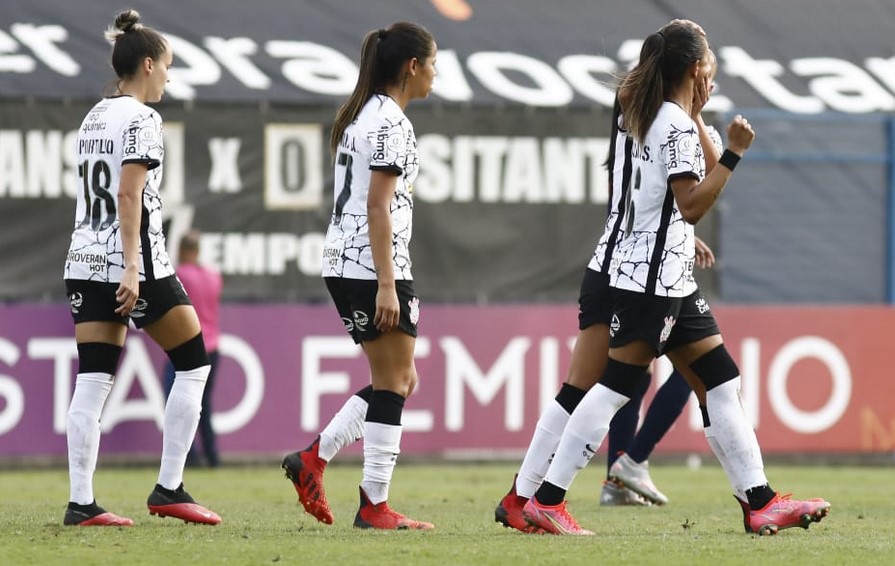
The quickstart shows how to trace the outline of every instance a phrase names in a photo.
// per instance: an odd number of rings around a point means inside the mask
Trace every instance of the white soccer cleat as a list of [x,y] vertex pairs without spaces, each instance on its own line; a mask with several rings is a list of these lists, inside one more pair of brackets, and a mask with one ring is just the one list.
[[622,453],[610,468],[609,478],[619,483],[653,503],[657,505],[664,505],[668,503],[668,498],[656,488],[649,474],[648,462],[636,463],[627,453]]

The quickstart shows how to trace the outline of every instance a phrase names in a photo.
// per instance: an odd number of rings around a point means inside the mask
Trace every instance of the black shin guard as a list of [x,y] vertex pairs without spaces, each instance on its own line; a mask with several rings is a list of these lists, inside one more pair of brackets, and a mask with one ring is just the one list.
[[740,375],[739,369],[727,350],[723,343],[719,345],[690,364],[690,368],[705,385],[707,391],[711,390],[720,385],[736,378]]
[[642,383],[642,379],[646,372],[649,366],[641,366],[624,363],[609,358],[605,372],[599,383],[615,392],[628,398],[629,399],[635,396]]
[[187,371],[210,364],[206,350],[202,333],[196,334],[196,336],[182,344],[166,352],[174,367],[175,371]]
[[77,343],[78,358],[79,364],[78,369],[78,373],[104,373],[112,375],[116,373],[117,367],[123,347],[114,344],[95,342]]
[[578,405],[587,392],[567,383],[563,383],[560,390],[555,398],[556,401],[567,413],[571,414]]
[[387,425],[400,426],[405,399],[404,397],[394,392],[386,390],[372,390],[365,420],[368,422],[373,422]]

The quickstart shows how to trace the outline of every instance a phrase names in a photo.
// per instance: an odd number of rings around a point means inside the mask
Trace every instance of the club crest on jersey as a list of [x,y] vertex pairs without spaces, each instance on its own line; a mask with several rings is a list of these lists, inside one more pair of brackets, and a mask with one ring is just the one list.
[[704,297],[700,297],[695,301],[695,305],[700,314],[704,314],[710,310],[709,306],[706,299]]
[[81,292],[74,292],[69,296],[70,302],[71,312],[74,314],[79,314],[79,309],[83,303],[83,298]]
[[410,308],[409,317],[411,322],[415,327],[418,322],[420,314],[419,306],[420,302],[417,297],[414,297],[407,302]]
[[665,325],[660,333],[659,342],[662,343],[666,342],[669,336],[676,321],[674,317],[670,316],[664,318]]
[[619,330],[621,325],[620,320],[617,315],[613,314],[610,325],[610,336],[614,337]]
[[369,322],[369,316],[365,312],[361,311],[354,311],[353,313],[354,323],[359,330],[365,330]]
[[129,316],[132,318],[140,318],[146,315],[144,311],[148,308],[148,304],[146,300],[142,298],[138,298],[134,307]]

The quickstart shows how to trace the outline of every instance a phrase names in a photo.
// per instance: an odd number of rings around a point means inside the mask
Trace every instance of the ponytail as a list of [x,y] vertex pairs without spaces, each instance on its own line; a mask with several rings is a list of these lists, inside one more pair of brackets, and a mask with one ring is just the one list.
[[376,75],[376,59],[382,30],[375,30],[367,33],[362,44],[360,67],[357,82],[352,93],[346,101],[341,105],[336,114],[330,141],[330,149],[333,155],[337,152],[338,145],[347,126],[354,121],[365,104],[374,93],[374,79]]
[[682,82],[690,66],[701,59],[708,48],[702,30],[691,22],[676,20],[668,24],[659,31],[648,36],[642,45],[639,63],[624,79],[619,90],[623,95],[625,127],[638,142],[642,143],[659,110],[674,88]]
[[384,93],[387,87],[401,80],[400,74],[405,62],[415,58],[422,62],[433,53],[434,39],[426,29],[417,24],[406,22],[396,22],[387,29],[372,30],[365,35],[362,45],[358,79],[353,91],[347,100],[337,111],[330,140],[330,149],[334,156],[337,151],[338,146],[346,129],[357,117],[366,103],[374,93]]
[[665,48],[665,37],[655,32],[645,40],[641,49],[640,62],[624,79],[621,89],[628,93],[629,99],[627,106],[624,110],[624,118],[626,127],[634,139],[641,143],[655,118],[665,98],[665,89],[662,70],[662,61]]

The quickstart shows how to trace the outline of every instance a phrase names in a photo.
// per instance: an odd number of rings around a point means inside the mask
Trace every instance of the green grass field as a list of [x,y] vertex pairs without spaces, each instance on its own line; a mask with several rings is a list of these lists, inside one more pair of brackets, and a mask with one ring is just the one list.
[[425,465],[405,462],[397,467],[389,501],[400,512],[436,523],[435,532],[372,532],[353,529],[360,464],[330,465],[326,475],[328,496],[337,520],[333,527],[319,524],[301,510],[291,486],[276,465],[187,471],[186,486],[198,500],[220,513],[225,521],[218,527],[197,526],[149,516],[144,503],[157,472],[149,468],[101,469],[95,479],[98,502],[114,512],[132,517],[137,524],[132,528],[64,528],[61,523],[69,484],[65,470],[0,471],[3,499],[0,509],[0,564],[164,564],[306,564],[325,566],[364,564],[664,564],[895,564],[895,484],[891,467],[768,466],[772,487],[803,497],[821,496],[832,502],[831,516],[807,530],[789,529],[772,538],[744,535],[740,511],[718,466],[707,466],[694,470],[678,465],[653,465],[653,478],[671,499],[669,506],[648,508],[601,508],[598,504],[599,481],[604,468],[596,462],[579,476],[570,493],[570,507],[583,526],[597,532],[597,537],[532,536],[505,529],[493,521],[493,508],[510,484],[516,464]]

